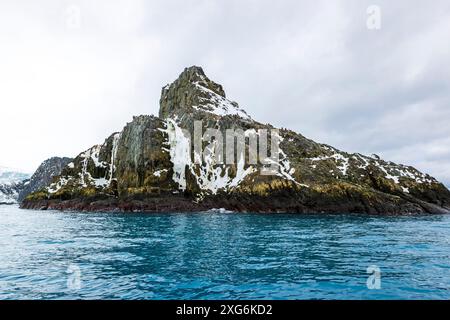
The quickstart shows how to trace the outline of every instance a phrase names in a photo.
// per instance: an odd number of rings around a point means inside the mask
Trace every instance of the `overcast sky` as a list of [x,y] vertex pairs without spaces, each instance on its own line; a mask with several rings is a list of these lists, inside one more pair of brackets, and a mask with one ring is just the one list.
[[[412,165],[450,185],[450,2],[446,0],[421,1],[403,0],[370,1],[356,0],[267,1],[263,0],[171,0],[151,1],[129,0],[16,1],[0,0],[0,165],[32,171],[44,160],[52,156],[74,156],[122,128],[136,114],[157,114],[161,87],[175,79],[185,66],[200,65],[211,79],[222,84],[229,98],[238,102],[254,119],[293,129],[314,140],[330,144],[346,151],[377,154],[389,160]],[[367,7],[376,4],[381,10],[381,29],[369,29],[366,20],[377,17]]]

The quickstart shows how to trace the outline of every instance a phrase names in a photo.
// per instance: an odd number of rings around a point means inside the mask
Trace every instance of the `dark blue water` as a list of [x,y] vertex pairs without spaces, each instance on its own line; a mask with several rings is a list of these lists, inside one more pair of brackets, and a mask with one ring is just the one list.
[[[0,206],[0,299],[257,299],[450,299],[450,216],[380,218],[359,216],[309,216],[211,213],[193,214],[100,214],[24,211],[14,207]],[[381,289],[369,290],[367,286],[367,267],[375,264],[381,271]]]

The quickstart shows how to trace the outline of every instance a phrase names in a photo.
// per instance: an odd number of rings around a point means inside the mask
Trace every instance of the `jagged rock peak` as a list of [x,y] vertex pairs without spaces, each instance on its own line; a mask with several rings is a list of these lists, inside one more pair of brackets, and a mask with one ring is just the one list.
[[246,119],[251,120],[247,113],[239,107],[237,103],[226,99],[226,95],[222,85],[216,83],[208,78],[201,67],[193,66],[185,69],[173,83],[163,87],[160,102],[159,116],[163,119],[181,117],[186,114],[199,113],[207,113],[212,114],[218,117],[234,115]]
[[192,84],[200,86],[210,90],[226,99],[226,95],[222,85],[216,83],[208,78],[201,67],[197,66],[190,66],[192,67],[185,68],[183,72],[179,76],[177,80],[172,84],[176,87],[192,85]]

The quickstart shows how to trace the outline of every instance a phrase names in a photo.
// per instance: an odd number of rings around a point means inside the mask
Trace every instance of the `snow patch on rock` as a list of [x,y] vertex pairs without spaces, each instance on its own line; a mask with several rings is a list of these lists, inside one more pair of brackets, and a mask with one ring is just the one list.
[[242,109],[236,103],[229,100],[225,98],[220,95],[196,82],[194,85],[200,90],[209,95],[209,98],[199,97],[199,101],[203,103],[199,106],[193,106],[194,109],[208,112],[219,116],[236,115],[244,119],[251,120],[253,119]]
[[[349,166],[349,158],[346,156],[333,150],[335,153],[329,156],[322,156],[308,159],[311,161],[316,162],[314,161],[319,161],[334,160],[336,163],[337,167],[342,174],[342,175],[346,176],[348,172]],[[327,148],[330,149],[332,148]]]

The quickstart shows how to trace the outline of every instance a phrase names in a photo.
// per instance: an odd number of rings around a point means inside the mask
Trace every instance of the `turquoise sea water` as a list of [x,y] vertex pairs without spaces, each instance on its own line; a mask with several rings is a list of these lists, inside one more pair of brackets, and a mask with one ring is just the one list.
[[[26,211],[10,206],[0,206],[0,299],[446,299],[450,298],[450,216],[405,217],[327,216],[271,215],[222,213],[172,214],[130,214],[66,213],[47,211]],[[371,264],[381,269],[381,289],[369,290],[366,283],[368,278],[367,269]]]

